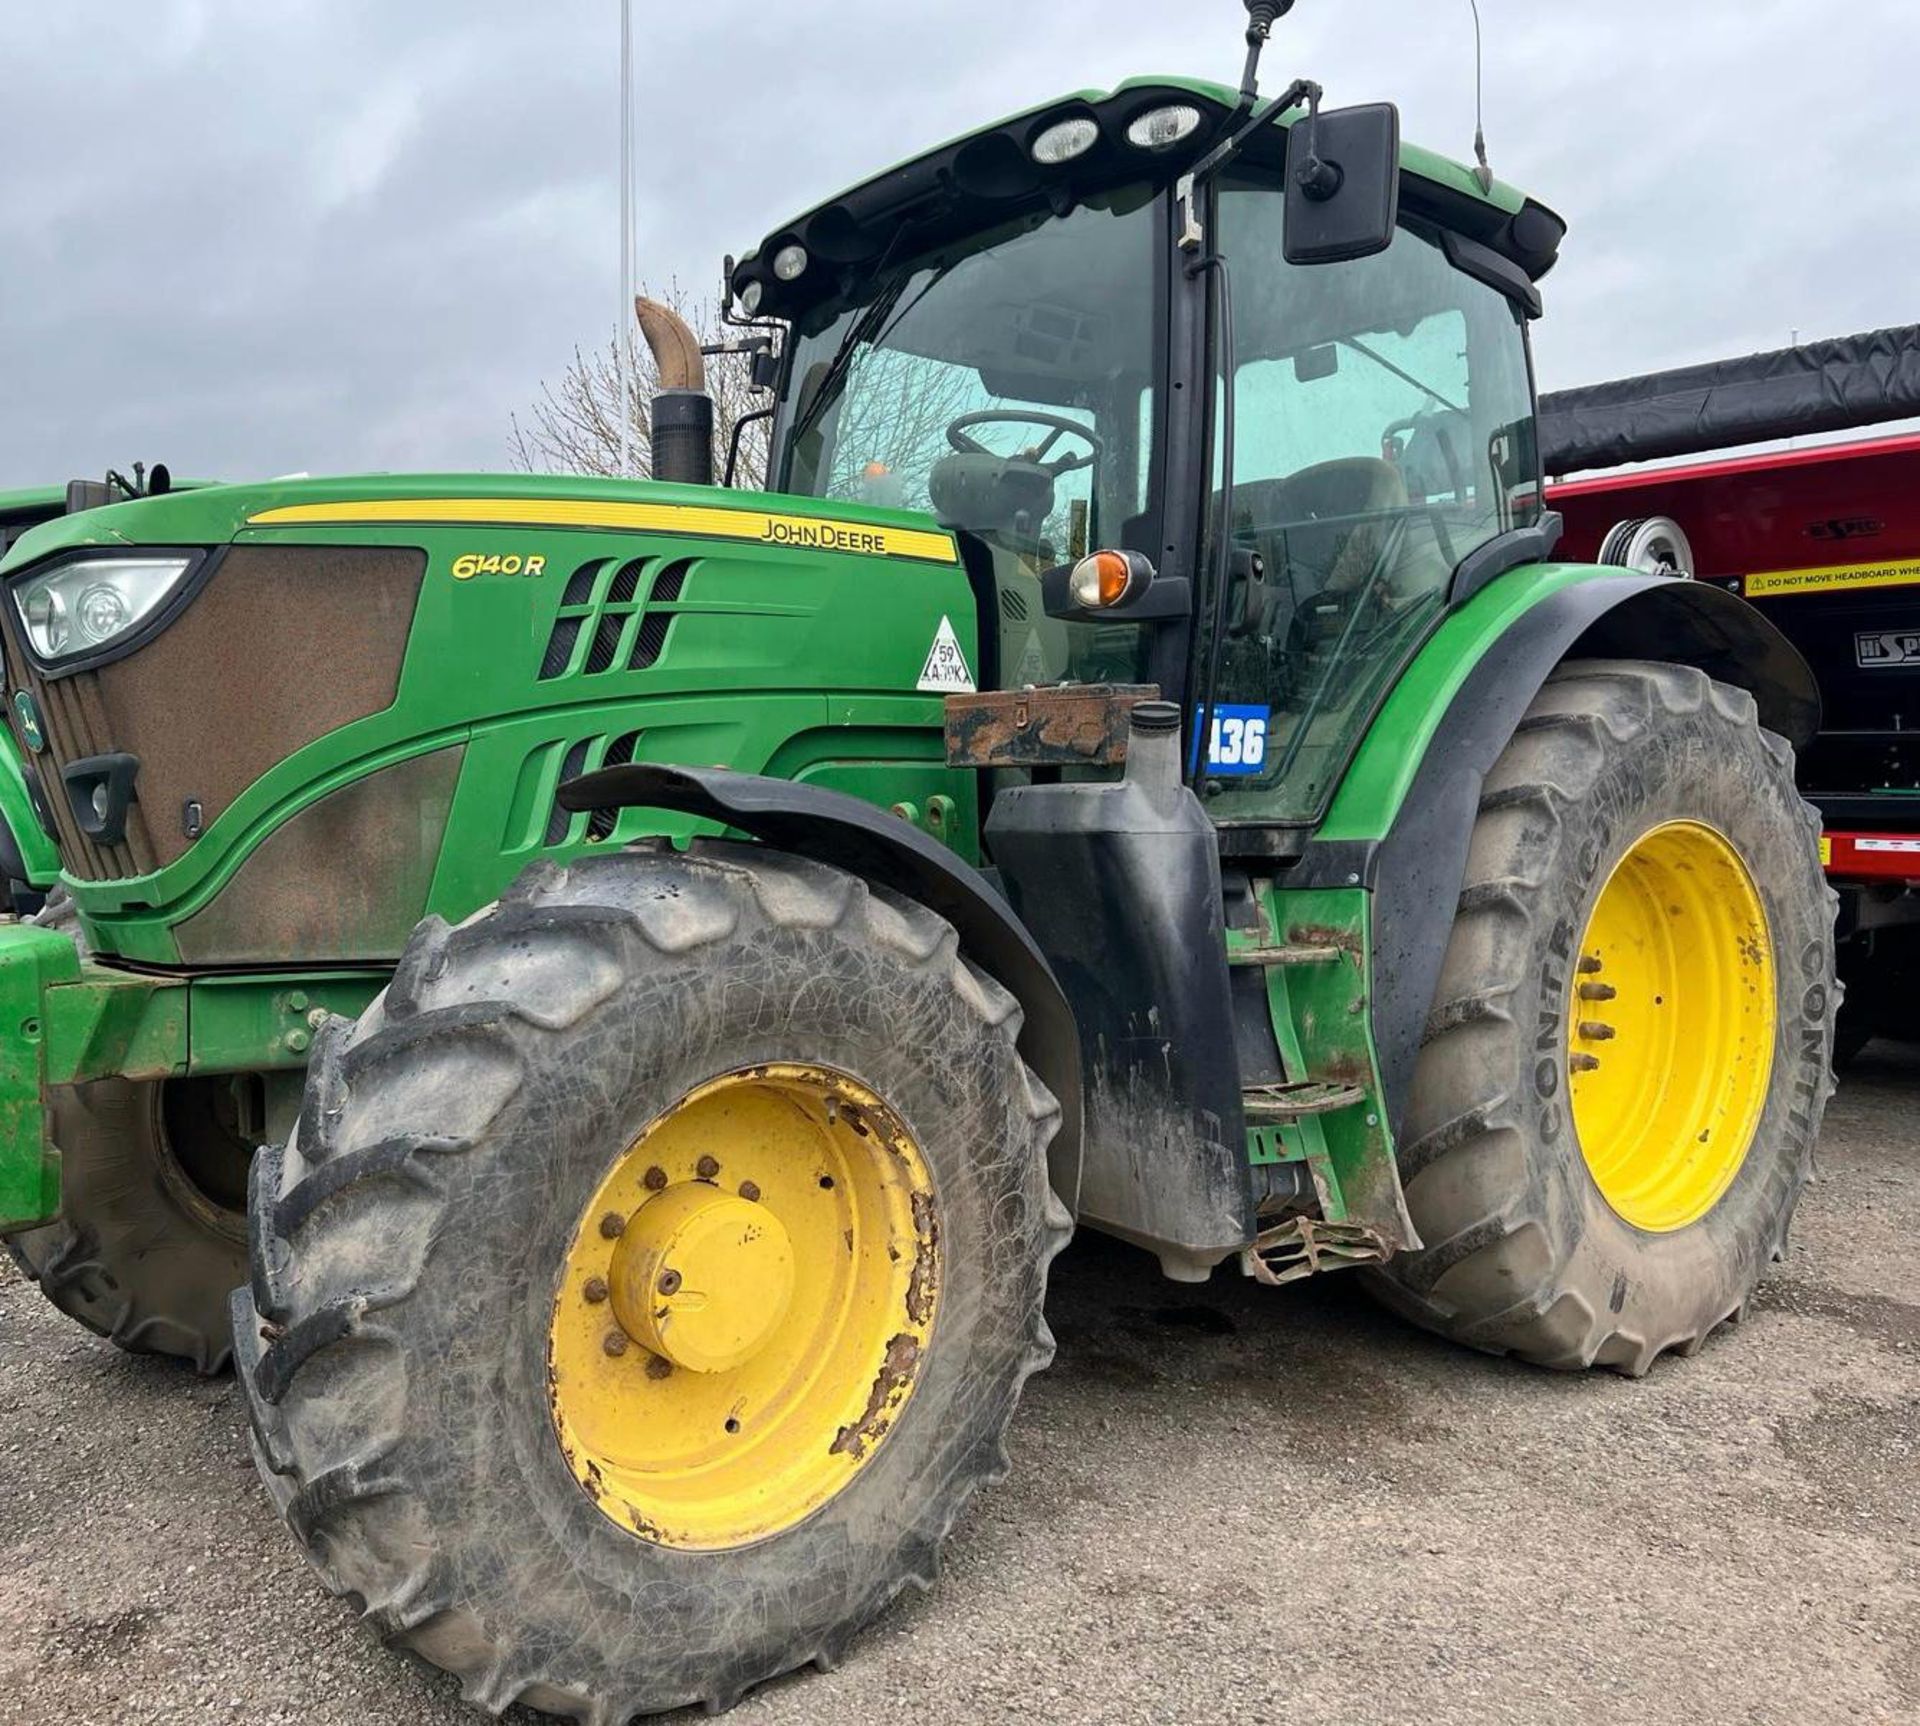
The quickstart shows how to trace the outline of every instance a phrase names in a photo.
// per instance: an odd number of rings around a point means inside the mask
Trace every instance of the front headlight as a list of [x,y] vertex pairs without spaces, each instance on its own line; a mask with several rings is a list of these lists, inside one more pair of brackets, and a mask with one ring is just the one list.
[[159,609],[178,586],[196,559],[190,553],[176,556],[140,555],[82,558],[60,564],[20,581],[12,587],[13,603],[35,655],[46,663],[93,654],[131,635]]

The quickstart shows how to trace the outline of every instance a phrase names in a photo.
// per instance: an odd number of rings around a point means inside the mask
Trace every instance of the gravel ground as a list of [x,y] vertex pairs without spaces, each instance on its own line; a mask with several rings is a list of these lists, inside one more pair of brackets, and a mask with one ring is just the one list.
[[[1225,1277],[1202,1289],[1173,1288],[1123,1248],[1077,1245],[1056,1270],[1059,1363],[1031,1387],[1015,1431],[1013,1479],[976,1505],[934,1596],[902,1603],[866,1635],[839,1673],[786,1680],[747,1701],[738,1722],[961,1721],[1613,1722],[1920,1721],[1920,1314],[1912,1277],[1920,1228],[1920,1055],[1877,1046],[1837,1097],[1790,1258],[1766,1283],[1748,1321],[1642,1380],[1556,1376],[1461,1352],[1400,1326],[1338,1276],[1280,1294]],[[447,1682],[383,1650],[314,1581],[271,1516],[248,1461],[235,1389],[116,1352],[55,1315],[9,1269],[0,1269],[0,1720],[22,1726],[214,1720],[370,1725],[472,1721]]]

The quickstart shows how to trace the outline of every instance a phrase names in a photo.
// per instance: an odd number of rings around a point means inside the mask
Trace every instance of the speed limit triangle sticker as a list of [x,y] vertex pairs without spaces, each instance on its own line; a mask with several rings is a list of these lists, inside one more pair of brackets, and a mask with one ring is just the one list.
[[950,693],[972,693],[975,689],[975,684],[956,633],[948,616],[943,615],[927,655],[916,686],[919,691]]

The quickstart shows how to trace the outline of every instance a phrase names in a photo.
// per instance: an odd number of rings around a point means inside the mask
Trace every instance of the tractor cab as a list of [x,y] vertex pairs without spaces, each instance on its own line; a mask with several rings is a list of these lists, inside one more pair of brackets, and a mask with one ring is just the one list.
[[[1219,85],[1144,79],[1048,104],[928,154],[783,226],[730,274],[742,310],[786,325],[775,412],[772,490],[923,510],[956,534],[979,600],[981,688],[1152,683],[1190,714],[1187,761],[1220,823],[1307,826],[1316,820],[1382,693],[1443,615],[1460,571],[1542,517],[1526,325],[1564,226],[1538,204],[1398,142],[1391,109],[1317,113],[1318,92],[1253,111]],[[1342,183],[1319,207],[1300,194],[1300,160],[1320,152]],[[1352,230],[1334,246],[1308,242],[1331,210]],[[1105,584],[1085,559],[1112,552]]]
[[[1239,1104],[1283,1072],[1237,1062],[1229,970],[1181,957],[1219,951],[1232,922],[1259,923],[1257,880],[1305,860],[1334,793],[1390,691],[1457,603],[1552,548],[1541,500],[1527,327],[1565,227],[1521,194],[1401,143],[1388,105],[1321,111],[1319,87],[1297,82],[1265,102],[1243,89],[1156,78],[1052,102],[931,152],[785,224],[728,274],[733,302],[776,341],[773,491],[926,512],[954,535],[975,599],[979,691],[949,703],[949,761],[983,770],[983,846],[1010,901],[1059,972],[1078,1027],[1089,1097],[1079,1213],[1156,1251],[1169,1275],[1199,1276],[1243,1240],[1252,1207],[1291,1207],[1304,1172],[1295,1148],[1273,1147],[1294,1168],[1247,1184]],[[1389,1128],[1349,1084],[1324,1092],[1346,1117],[1324,1129],[1359,1159],[1383,1155]],[[1354,1250],[1372,1256],[1414,1238],[1396,1193],[1381,1187],[1374,1207],[1349,1211]],[[1245,1109],[1293,1132],[1297,1097]],[[1150,734],[1128,736],[1131,706],[1164,701]]]

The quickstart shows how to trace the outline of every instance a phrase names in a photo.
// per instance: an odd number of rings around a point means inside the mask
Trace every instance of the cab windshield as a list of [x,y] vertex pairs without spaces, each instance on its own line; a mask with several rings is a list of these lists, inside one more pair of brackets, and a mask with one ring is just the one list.
[[971,561],[990,564],[998,618],[982,620],[982,687],[1138,676],[1142,625],[1063,623],[1044,616],[1039,572],[1101,546],[1155,547],[1159,531],[1150,493],[1161,420],[1160,268],[1164,210],[1158,194],[1136,188],[1089,199],[1062,217],[1043,212],[875,273],[852,297],[828,301],[799,320],[777,424],[777,489],[791,493],[924,511],[961,533]]

